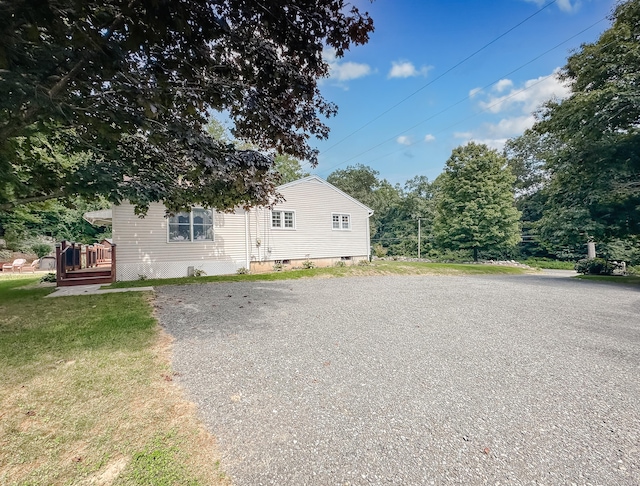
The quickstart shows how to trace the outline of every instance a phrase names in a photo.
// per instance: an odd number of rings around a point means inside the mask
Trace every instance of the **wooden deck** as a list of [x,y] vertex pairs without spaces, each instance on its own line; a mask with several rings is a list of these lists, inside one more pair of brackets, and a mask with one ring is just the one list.
[[107,284],[115,282],[116,244],[108,248],[100,244],[86,245],[64,241],[56,245],[57,287],[97,284]]

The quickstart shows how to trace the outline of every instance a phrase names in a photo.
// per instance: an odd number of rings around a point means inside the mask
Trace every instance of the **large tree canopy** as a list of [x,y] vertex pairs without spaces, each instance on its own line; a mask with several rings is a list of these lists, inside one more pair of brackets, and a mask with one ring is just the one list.
[[433,230],[435,241],[440,248],[459,250],[473,250],[476,261],[480,250],[495,256],[514,247],[520,239],[519,219],[520,215],[514,204],[514,195],[513,188],[515,179],[507,165],[506,159],[485,145],[473,143],[453,149],[451,157],[447,160],[444,172],[439,176]]
[[[547,189],[549,196],[546,209],[548,222],[558,221],[558,227],[575,228],[573,232],[576,238],[581,231],[583,242],[587,237],[606,238],[640,233],[640,0],[631,0],[619,5],[613,15],[613,25],[593,44],[584,45],[569,59],[560,76],[571,86],[572,94],[563,101],[549,103],[541,113],[541,119],[534,128],[538,133],[551,136],[559,142],[557,150],[546,158],[550,181]],[[565,214],[568,218],[556,218],[559,213]]]
[[334,114],[336,107],[321,98],[316,80],[328,74],[328,64],[323,60],[322,49],[333,48],[339,57],[353,44],[365,43],[373,27],[371,19],[354,7],[347,9],[343,0],[266,0],[259,2],[240,0],[79,0],[64,2],[49,0],[0,1],[0,207],[8,208],[17,203],[82,194],[104,194],[114,203],[127,197],[143,211],[151,201],[162,201],[174,211],[198,202],[224,210],[238,204],[264,204],[270,201],[276,181],[271,167],[272,159],[257,151],[239,150],[209,136],[204,128],[209,117],[215,111],[226,111],[235,124],[234,136],[263,149],[287,154],[316,163],[316,153],[308,144],[309,136],[326,137],[328,130],[320,118]]

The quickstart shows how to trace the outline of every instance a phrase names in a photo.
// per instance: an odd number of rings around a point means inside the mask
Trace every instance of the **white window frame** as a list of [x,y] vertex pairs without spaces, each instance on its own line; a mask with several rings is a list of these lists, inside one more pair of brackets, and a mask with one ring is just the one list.
[[[180,215],[189,214],[189,239],[179,240],[175,239],[171,239],[170,235],[171,223],[171,216],[167,217],[167,243],[175,243],[179,244],[184,243],[211,243],[215,242],[215,214],[213,210],[200,207],[194,207],[191,211],[176,213],[176,217]],[[194,210],[205,211],[209,212],[211,215],[211,239],[194,239]]]
[[[351,213],[336,213],[334,212],[330,214],[332,215],[331,222],[331,226],[333,231],[351,231],[352,227],[351,220]],[[343,225],[343,217],[348,217],[348,227],[345,228]],[[334,227],[334,217],[337,216],[338,218],[339,228]]]
[[[280,230],[287,230],[289,231],[296,230],[297,221],[296,212],[295,210],[272,210],[270,215],[271,219],[271,229]],[[293,220],[293,227],[285,227],[285,213],[291,213]],[[281,226],[274,226],[273,217],[274,213],[280,213],[280,220]]]

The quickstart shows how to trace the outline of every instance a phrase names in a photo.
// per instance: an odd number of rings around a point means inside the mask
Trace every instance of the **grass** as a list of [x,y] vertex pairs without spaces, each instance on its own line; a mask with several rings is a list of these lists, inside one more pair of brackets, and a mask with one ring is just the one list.
[[169,364],[170,338],[160,330],[153,316],[148,293],[125,293],[44,299],[52,289],[37,287],[37,277],[0,278],[0,485],[57,485],[80,484],[123,485],[219,485],[228,483],[215,463],[216,451],[211,437],[196,419],[194,406],[184,400],[180,390],[171,381],[173,376]]
[[535,259],[537,258],[530,258],[525,260],[521,260],[520,262],[535,268],[546,269],[555,269],[570,270],[574,270],[575,262],[554,260],[543,258]]
[[160,279],[148,279],[136,281],[117,282],[103,288],[123,288],[147,286],[172,285],[219,282],[254,281],[269,281],[321,277],[337,277],[379,275],[468,275],[519,274],[528,273],[523,268],[495,265],[430,263],[394,261],[376,261],[368,265],[350,265],[352,266],[288,270],[276,272],[257,274],[207,276]]
[[640,287],[640,276],[623,276],[615,275],[617,276],[594,275],[578,275],[572,278],[583,280],[610,283],[627,286]]

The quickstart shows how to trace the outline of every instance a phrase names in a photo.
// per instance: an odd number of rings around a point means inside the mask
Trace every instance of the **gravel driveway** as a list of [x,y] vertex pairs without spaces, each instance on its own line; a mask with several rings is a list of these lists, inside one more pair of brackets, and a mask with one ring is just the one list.
[[608,485],[640,485],[640,291],[548,275],[501,277],[369,277],[157,287],[158,318],[175,339],[173,367],[219,443],[225,469],[237,485],[483,484]]

